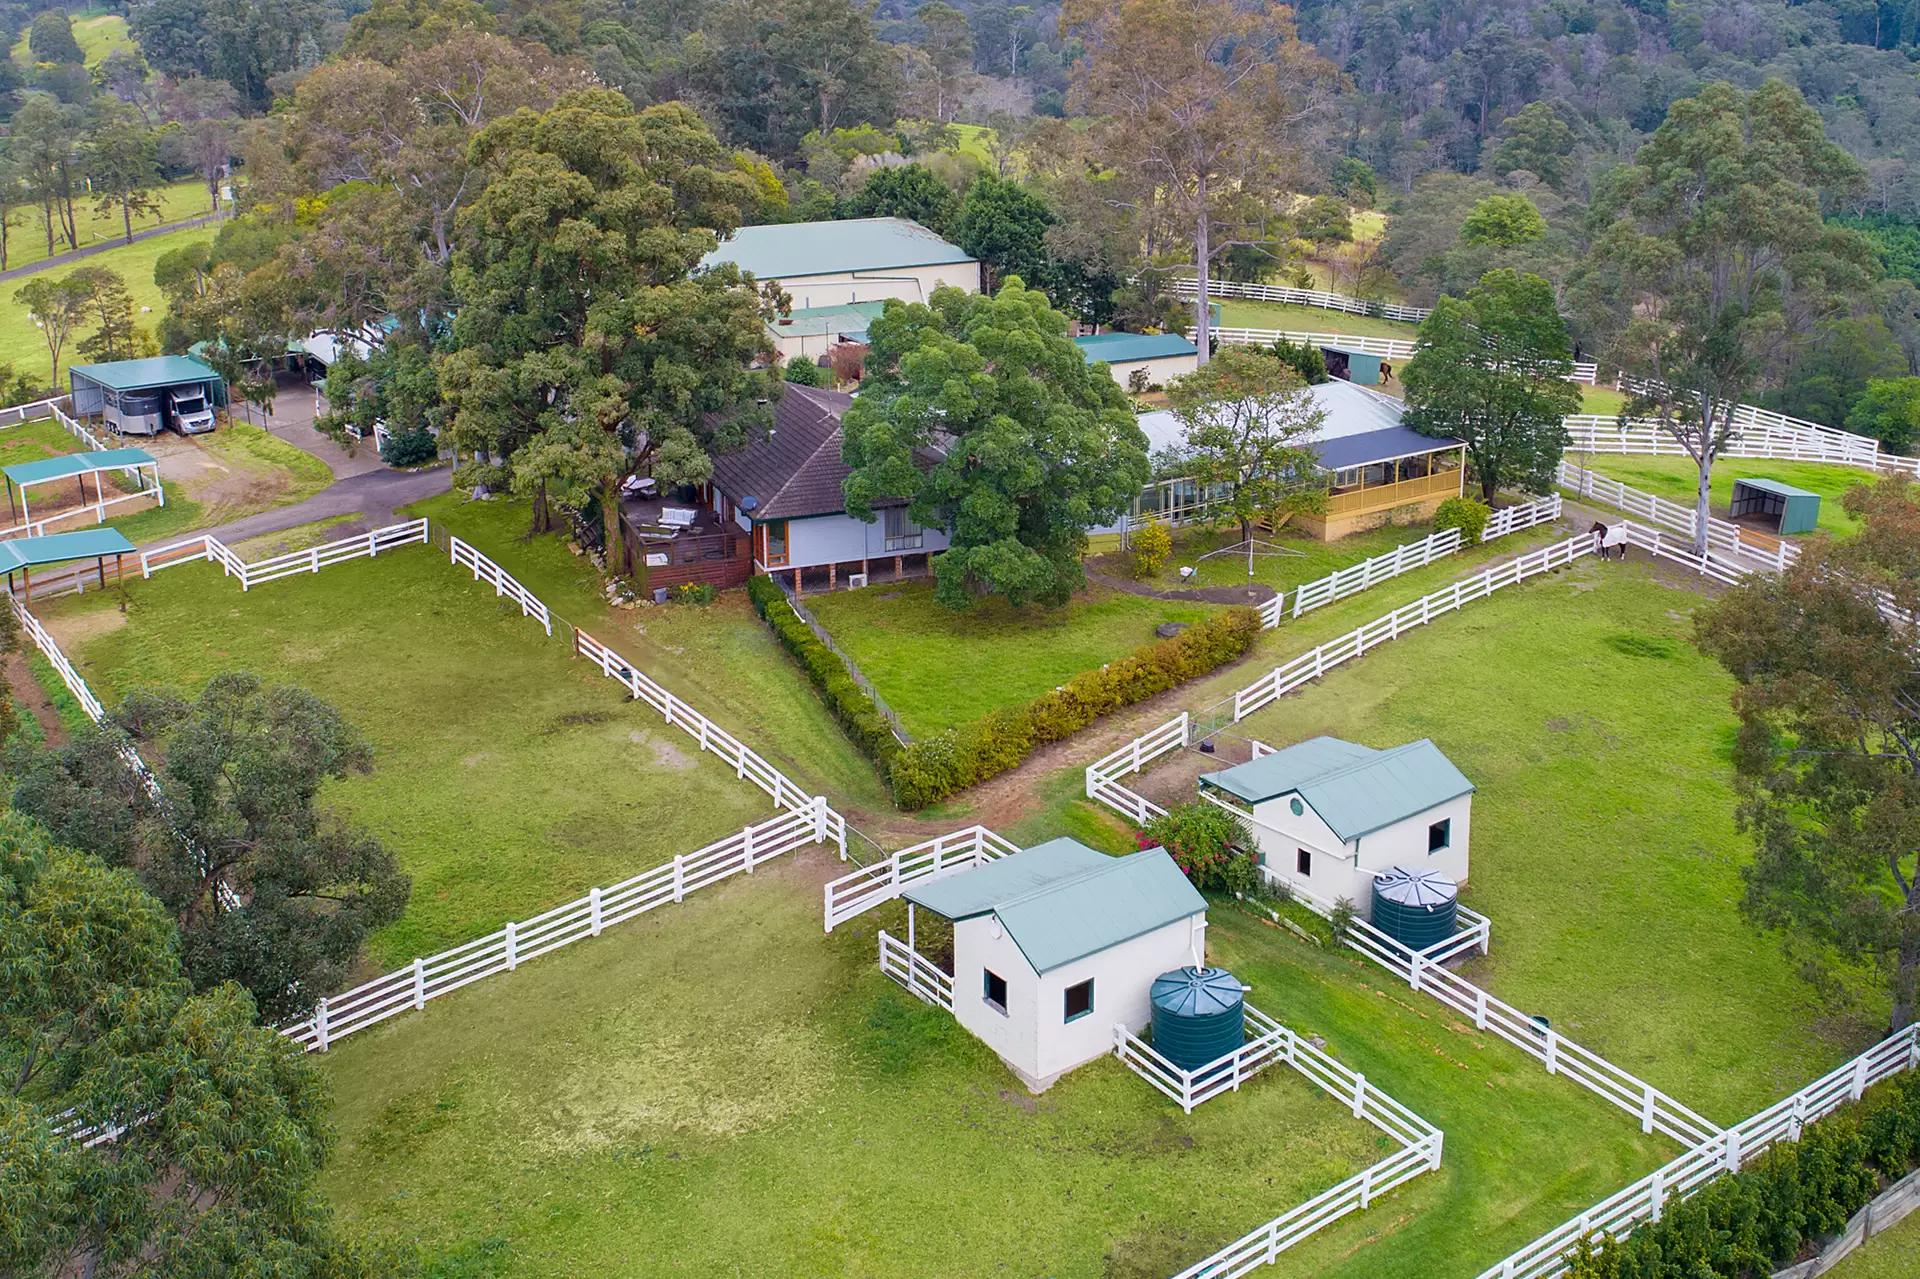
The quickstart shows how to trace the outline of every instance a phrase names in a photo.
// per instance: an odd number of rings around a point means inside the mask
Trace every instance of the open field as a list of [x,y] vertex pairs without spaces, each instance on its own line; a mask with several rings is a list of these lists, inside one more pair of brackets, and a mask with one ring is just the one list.
[[[125,17],[118,14],[90,10],[70,15],[73,33],[85,56],[86,66],[95,67],[116,51],[132,51],[134,47]],[[28,37],[24,31],[11,51],[12,60],[25,66],[32,65]]]
[[1720,1122],[1730,1122],[1791,1091],[1876,1037],[1886,1012],[1876,996],[1852,1011],[1819,1000],[1774,944],[1739,917],[1740,868],[1752,854],[1732,822],[1730,678],[1690,646],[1688,616],[1701,597],[1665,583],[1643,563],[1606,566],[1585,562],[1562,575],[1511,589],[1392,643],[1250,718],[1235,731],[1279,747],[1324,732],[1381,748],[1430,736],[1476,785],[1469,904],[1494,920],[1494,951],[1475,976],[1506,1000],[1550,1017],[1555,1027]]
[[[1852,467],[1831,464],[1728,457],[1715,463],[1710,500],[1714,515],[1727,516],[1735,478],[1766,478],[1786,483],[1822,495],[1818,527],[1839,536],[1850,536],[1862,526],[1841,507],[1840,497],[1852,487],[1873,482],[1871,474]],[[1690,458],[1568,453],[1568,460],[1642,490],[1691,507],[1697,490],[1697,468]]]
[[1581,385],[1582,405],[1580,413],[1618,416],[1624,409],[1629,397],[1620,391],[1607,387]]
[[470,502],[451,494],[415,505],[408,513],[433,519],[493,558],[570,622],[586,629],[737,735],[796,782],[812,792],[830,794],[836,807],[852,818],[863,812],[891,812],[891,803],[870,762],[858,753],[818,700],[806,678],[751,609],[743,591],[729,592],[707,607],[672,605],[623,610],[609,610],[598,590],[599,576],[589,560],[569,554],[562,534],[528,537],[529,507],[514,501]]
[[995,596],[958,613],[936,602],[930,580],[814,596],[805,602],[903,720],[908,732],[919,736],[970,722],[995,709],[1025,702],[1081,673],[1123,656],[1154,639],[1154,626],[1166,622],[1194,622],[1215,610],[1213,605],[1183,601],[1164,601],[1094,586],[1063,606],[1014,608]]
[[[172,250],[212,238],[213,227],[200,227],[171,232],[109,250],[29,278],[60,278],[80,267],[105,267],[123,275],[135,305],[139,324],[151,332],[164,308],[164,300],[152,277],[158,257]],[[45,385],[52,372],[47,346],[30,318],[27,308],[15,300],[15,292],[27,281],[23,280],[0,285],[0,363],[10,364],[16,370]],[[68,365],[76,358],[75,344],[70,342],[61,359],[62,388]],[[75,339],[90,335],[91,326],[76,332]],[[140,307],[152,308],[149,313],[137,313]]]
[[[1382,1155],[1384,1139],[1282,1069],[1186,1117],[1115,1061],[1103,1058],[1032,1098],[985,1047],[881,977],[874,963],[874,929],[899,927],[897,904],[821,937],[816,883],[840,864],[815,853],[759,871],[347,1041],[324,1057],[344,1141],[325,1179],[329,1195],[353,1225],[417,1239],[447,1272],[499,1275],[582,1273],[977,1275],[989,1273],[1160,1278]],[[1289,1272],[1419,1275],[1436,1260],[1486,1259],[1653,1165],[1664,1152],[1621,1116],[1510,1051],[1376,988],[1357,962],[1311,949],[1226,907],[1215,907],[1214,952],[1254,984],[1258,1005],[1330,1040],[1331,1049],[1447,1130],[1447,1163],[1307,1247]]]
[[1920,1273],[1920,1214],[1911,1214],[1897,1225],[1872,1239],[1828,1273],[1833,1279],[1911,1279]]
[[441,551],[422,546],[275,582],[245,593],[207,564],[184,565],[119,590],[63,599],[38,609],[98,694],[109,704],[135,686],[162,684],[193,690],[217,673],[238,669],[305,687],[336,704],[375,748],[374,772],[327,785],[323,798],[364,823],[391,846],[415,882],[406,917],[372,939],[370,959],[379,970],[460,942],[663,862],[774,814],[770,799],[641,704],[623,702],[620,688],[539,628],[447,564]]
[[1417,325],[1309,306],[1229,299],[1220,299],[1223,326],[1305,332],[1334,333],[1413,340]]
[[[44,223],[38,206],[24,205],[9,211],[8,254],[3,269],[20,269],[70,250],[56,227],[54,252],[48,253]],[[152,193],[160,207],[158,213],[133,218],[135,232],[205,216],[213,211],[204,182],[195,177],[157,187]],[[98,213],[92,197],[74,201],[81,249],[124,238],[125,226],[117,207],[104,214]],[[9,297],[16,283],[5,291]],[[211,234],[211,227],[202,233]]]

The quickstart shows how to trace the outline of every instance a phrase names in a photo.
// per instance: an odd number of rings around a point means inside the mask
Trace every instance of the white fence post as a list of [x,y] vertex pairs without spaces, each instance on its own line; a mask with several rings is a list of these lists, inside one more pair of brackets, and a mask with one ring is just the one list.
[[603,913],[600,887],[594,886],[589,889],[589,911],[590,921],[589,936],[600,936],[603,924]]
[[750,825],[743,829],[743,845],[745,865],[745,869],[748,874],[752,874],[754,863],[754,827]]
[[1863,1054],[1855,1060],[1850,1092],[1852,1100],[1857,1101],[1861,1099],[1866,1087],[1867,1063],[1866,1058]]
[[323,996],[316,1004],[313,1020],[317,1051],[326,1052],[329,1044],[327,1002]]
[[1739,1128],[1727,1128],[1725,1135],[1725,1145],[1724,1170],[1731,1173],[1739,1171],[1741,1163],[1741,1146]]
[[1356,1073],[1355,1078],[1352,1112],[1354,1118],[1363,1118],[1366,1087],[1366,1082],[1364,1074]]
[[1643,1090],[1641,1121],[1643,1133],[1651,1133],[1654,1127],[1655,1105],[1655,1095],[1651,1085],[1646,1085]]
[[1664,1198],[1663,1170],[1657,1168],[1651,1176],[1649,1187],[1650,1211],[1650,1219],[1657,1224],[1662,1218]]
[[1544,1063],[1546,1071],[1549,1075],[1553,1075],[1557,1072],[1558,1038],[1557,1033],[1549,1026],[1545,1033],[1545,1050]]
[[1487,1029],[1488,1021],[1488,995],[1484,988],[1476,986],[1475,1017],[1475,1024],[1476,1028],[1483,1031]]
[[426,997],[424,961],[421,957],[415,957],[412,967],[413,983],[413,1006],[416,1011],[423,1010]]
[[517,964],[516,943],[516,923],[508,920],[504,928],[505,967],[509,971],[515,970]]
[[685,889],[685,864],[683,854],[675,857],[672,863],[673,875],[673,900],[677,903],[684,901]]
[[1424,958],[1420,951],[1412,951],[1409,975],[1410,989],[1417,994],[1421,989],[1421,971]]

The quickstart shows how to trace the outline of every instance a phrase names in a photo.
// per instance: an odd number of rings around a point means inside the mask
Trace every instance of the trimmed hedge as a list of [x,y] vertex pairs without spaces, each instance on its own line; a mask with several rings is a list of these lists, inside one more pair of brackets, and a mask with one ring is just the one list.
[[896,751],[888,777],[897,805],[908,810],[924,807],[1019,765],[1037,746],[1068,737],[1104,715],[1176,687],[1243,656],[1259,637],[1260,623],[1256,610],[1236,607],[1203,620],[1177,636],[1140,647],[1131,654],[1104,667],[1078,675],[1063,686],[1022,706],[997,710],[971,724],[946,731]]
[[1873,1088],[1862,1101],[1807,1127],[1799,1142],[1776,1144],[1736,1174],[1715,1179],[1686,1200],[1668,1204],[1660,1222],[1642,1225],[1623,1240],[1583,1240],[1568,1257],[1571,1279],[1759,1279],[1793,1262],[1804,1246],[1834,1236],[1878,1193],[1881,1181],[1899,1180],[1920,1160],[1920,1078],[1910,1073]]
[[768,576],[760,575],[750,578],[746,587],[754,609],[767,623],[780,643],[796,658],[836,719],[857,747],[880,765],[884,776],[900,747],[889,722],[867,693],[849,675],[840,657],[819,639],[789,605],[783,592]]

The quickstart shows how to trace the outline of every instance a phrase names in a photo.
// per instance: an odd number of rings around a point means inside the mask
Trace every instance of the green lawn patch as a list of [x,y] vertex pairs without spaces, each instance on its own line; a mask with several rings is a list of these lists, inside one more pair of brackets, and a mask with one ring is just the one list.
[[1731,1122],[1796,1089],[1878,1035],[1886,1008],[1872,995],[1852,1011],[1817,996],[1775,945],[1739,916],[1740,868],[1752,857],[1748,838],[1734,830],[1729,750],[1735,725],[1728,703],[1733,681],[1686,641],[1697,594],[1662,583],[1646,566],[1584,563],[1566,573],[1510,589],[1384,646],[1252,717],[1235,730],[1279,747],[1323,732],[1383,748],[1430,736],[1476,785],[1468,903],[1493,919],[1494,952],[1473,976],[1512,1004],[1551,1017],[1555,1027],[1719,1122]]
[[[159,206],[157,214],[134,215],[133,228],[136,233],[209,215],[214,211],[204,182],[195,177],[153,188],[152,194]],[[36,208],[24,205],[14,210],[4,270],[27,267],[71,251],[57,227],[52,253],[48,252],[44,225]],[[76,195],[75,207],[81,248],[124,241],[125,225],[117,206],[105,214],[98,212],[95,199]],[[8,297],[23,280],[15,282],[4,291]]]
[[892,803],[872,767],[840,730],[796,666],[752,610],[743,591],[726,591],[711,606],[670,605],[610,610],[601,592],[602,577],[589,559],[569,553],[564,534],[528,535],[532,517],[527,504],[501,499],[473,503],[454,493],[416,504],[406,513],[428,518],[477,547],[572,624],[583,627],[735,735],[809,792],[830,794],[837,809],[856,819],[864,813],[891,811]]
[[1195,622],[1213,610],[1215,606],[1183,601],[1165,601],[1092,586],[1064,606],[1014,608],[998,597],[982,599],[964,611],[951,610],[935,601],[932,582],[921,581],[813,596],[804,602],[868,677],[915,737],[966,724],[995,709],[1021,704],[1064,683],[1073,676],[1123,656],[1154,640],[1154,627],[1165,622]]
[[[90,10],[71,15],[72,32],[85,57],[87,67],[96,66],[116,51],[135,52],[125,16],[115,13]],[[28,34],[23,31],[10,53],[14,61],[28,67],[32,65]]]
[[[1733,481],[1742,477],[1777,480],[1822,495],[1818,527],[1843,537],[1856,533],[1862,525],[1841,507],[1840,497],[1853,486],[1872,483],[1872,476],[1864,471],[1843,465],[1763,459],[1727,458],[1715,463],[1710,499],[1714,514],[1725,518],[1730,507]],[[1568,460],[1639,489],[1691,507],[1697,491],[1697,467],[1690,458],[1568,453]]]
[[1582,385],[1580,389],[1582,396],[1582,413],[1617,417],[1624,409],[1630,397],[1619,391],[1611,388]]
[[1414,340],[1418,325],[1312,306],[1229,299],[1220,301],[1223,327],[1334,334]]
[[1909,1216],[1882,1234],[1876,1235],[1860,1249],[1826,1273],[1834,1279],[1910,1279],[1920,1272],[1920,1213]]
[[624,702],[622,689],[572,653],[564,632],[553,639],[429,548],[409,548],[243,591],[206,564],[173,568],[119,590],[53,602],[42,610],[63,646],[107,705],[135,686],[160,683],[194,691],[219,671],[242,670],[300,685],[335,703],[374,745],[374,772],[329,785],[325,797],[385,839],[415,880],[406,917],[374,938],[369,959],[381,970],[461,942],[687,852],[775,814],[770,799],[643,704]]

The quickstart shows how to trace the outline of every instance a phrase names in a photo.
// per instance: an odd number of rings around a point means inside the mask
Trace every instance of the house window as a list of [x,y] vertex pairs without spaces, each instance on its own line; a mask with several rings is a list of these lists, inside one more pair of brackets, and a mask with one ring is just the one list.
[[910,518],[906,507],[890,507],[883,512],[885,542],[884,549],[889,552],[915,550],[922,546],[923,529]]
[[1064,1022],[1071,1022],[1090,1014],[1093,1008],[1093,997],[1094,981],[1090,979],[1068,987],[1064,993]]
[[989,970],[983,970],[983,998],[987,1005],[1003,1015],[1007,1013],[1007,985],[1005,979]]
[[1296,867],[1298,875],[1311,876],[1312,856],[1309,850],[1302,848],[1297,850]]
[[1444,819],[1429,826],[1429,853],[1436,852],[1450,847],[1450,819]]
[[766,567],[780,567],[789,564],[788,526],[785,520],[767,522],[759,526],[760,546],[760,559]]

